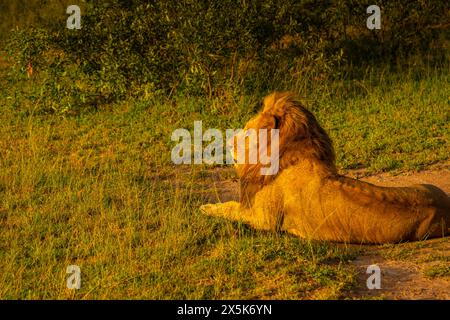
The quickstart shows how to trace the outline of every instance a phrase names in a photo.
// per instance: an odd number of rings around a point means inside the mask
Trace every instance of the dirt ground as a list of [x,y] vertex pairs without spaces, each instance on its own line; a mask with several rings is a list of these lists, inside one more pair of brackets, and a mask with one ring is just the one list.
[[[365,253],[352,262],[358,271],[358,275],[356,283],[356,287],[351,290],[345,298],[360,299],[443,299],[450,300],[450,278],[448,269],[450,265],[450,242],[448,237],[444,239],[437,239],[429,240],[419,243],[411,243],[385,247],[374,247],[365,249]],[[366,272],[368,266],[375,264],[380,268],[381,274],[381,289],[368,289],[366,283],[369,276]],[[440,270],[443,268],[447,268],[446,276],[442,276],[434,277],[430,276],[433,270]]]
[[[358,272],[355,287],[341,298],[346,299],[450,299],[450,237],[442,239],[436,239],[419,242],[379,246],[359,246],[363,253],[356,259],[352,263]],[[386,173],[366,177],[364,172],[358,171],[345,172],[346,175],[381,186],[407,186],[413,184],[433,184],[450,194],[450,165],[446,164],[424,171],[394,175]],[[239,187],[236,179],[231,168],[226,170],[220,169],[212,170],[202,177],[206,187],[202,189],[206,198],[211,202],[237,200]],[[375,264],[380,267],[381,275],[381,288],[369,290],[366,283],[369,276],[366,272],[368,266]]]

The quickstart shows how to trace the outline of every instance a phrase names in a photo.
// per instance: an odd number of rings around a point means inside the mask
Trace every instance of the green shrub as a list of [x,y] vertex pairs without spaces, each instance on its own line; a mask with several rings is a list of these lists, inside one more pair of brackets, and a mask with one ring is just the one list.
[[82,30],[68,30],[65,26],[66,15],[62,14],[38,26],[18,30],[10,37],[7,48],[15,62],[16,69],[25,75],[26,66],[31,64],[35,70],[33,91],[37,90],[49,109],[63,112],[88,105],[97,107],[131,95],[152,94],[186,94],[213,97],[250,93],[257,94],[276,89],[304,88],[329,78],[338,78],[352,66],[379,63],[385,60],[393,64],[404,61],[406,56],[427,52],[431,47],[437,52],[448,40],[448,32],[438,24],[449,15],[448,9],[442,0],[416,3],[404,1],[395,2],[381,1],[382,17],[382,30],[369,31],[366,27],[366,10],[368,3],[361,1],[264,0],[240,1],[231,0],[211,1],[182,0],[178,1],[131,1],[111,0],[106,2],[86,1],[82,10]]

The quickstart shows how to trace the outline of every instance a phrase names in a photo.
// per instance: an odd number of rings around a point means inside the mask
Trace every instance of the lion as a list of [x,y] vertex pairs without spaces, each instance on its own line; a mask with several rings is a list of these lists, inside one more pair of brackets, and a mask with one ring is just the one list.
[[240,181],[240,200],[214,204],[203,205],[200,209],[204,214],[222,217],[245,223],[257,229],[289,233],[302,238],[313,240],[363,244],[383,244],[422,240],[435,237],[443,237],[449,234],[450,220],[450,197],[440,189],[432,185],[423,184],[406,187],[383,187],[347,177],[338,174],[335,164],[335,154],[332,141],[311,112],[307,110],[292,92],[275,92],[264,98],[262,111],[247,123],[244,129],[279,129],[279,171],[271,176],[260,175],[261,164],[235,164],[235,168]]

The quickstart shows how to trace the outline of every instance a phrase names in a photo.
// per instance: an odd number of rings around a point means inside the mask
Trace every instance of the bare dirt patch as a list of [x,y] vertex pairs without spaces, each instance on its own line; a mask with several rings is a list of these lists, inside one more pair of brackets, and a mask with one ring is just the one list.
[[[389,173],[384,173],[376,175],[364,177],[359,179],[378,185],[383,186],[408,186],[414,184],[432,184],[440,188],[446,192],[450,194],[450,165],[446,165],[439,169],[435,170],[428,170],[417,172],[412,172],[404,173],[397,175],[393,175]],[[359,178],[358,173],[354,172],[350,172],[346,175],[356,178]]]
[[[436,239],[419,242],[388,246],[371,247],[365,249],[365,254],[359,257],[352,262],[357,269],[358,275],[356,285],[344,298],[356,299],[450,299],[450,277],[447,275],[435,277],[430,276],[430,271],[435,270],[437,267],[448,266],[450,262],[450,245],[449,238],[443,239]],[[367,289],[367,280],[370,275],[366,273],[367,267],[374,264],[379,266],[381,271],[381,289]]]

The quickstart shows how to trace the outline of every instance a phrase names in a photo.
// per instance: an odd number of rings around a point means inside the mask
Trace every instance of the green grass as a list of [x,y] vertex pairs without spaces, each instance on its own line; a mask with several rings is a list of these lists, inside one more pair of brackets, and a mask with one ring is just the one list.
[[450,277],[450,266],[447,264],[438,264],[438,265],[427,268],[424,272],[425,276],[429,278],[448,277]]
[[[51,115],[40,112],[40,106],[15,94],[15,88],[1,91],[0,145],[0,299],[73,298],[79,299],[120,298],[175,299],[271,298],[276,299],[321,298],[339,298],[355,281],[354,270],[348,262],[359,253],[354,249],[329,244],[304,241],[288,235],[254,231],[243,225],[201,215],[198,208],[205,200],[199,186],[202,173],[208,166],[175,166],[170,162],[171,134],[175,128],[193,128],[193,120],[203,120],[203,128],[215,127],[220,129],[241,127],[254,112],[253,106],[260,97],[247,97],[209,101],[182,96],[173,103],[159,98],[131,99],[97,112],[86,111],[75,115]],[[327,83],[308,92],[300,92],[334,141],[340,169],[364,168],[368,172],[416,170],[449,159],[450,119],[450,78],[448,69],[424,71],[419,77],[413,73],[400,75],[369,72],[363,80]],[[66,266],[80,265],[82,273],[82,287],[76,291],[66,290]]]

